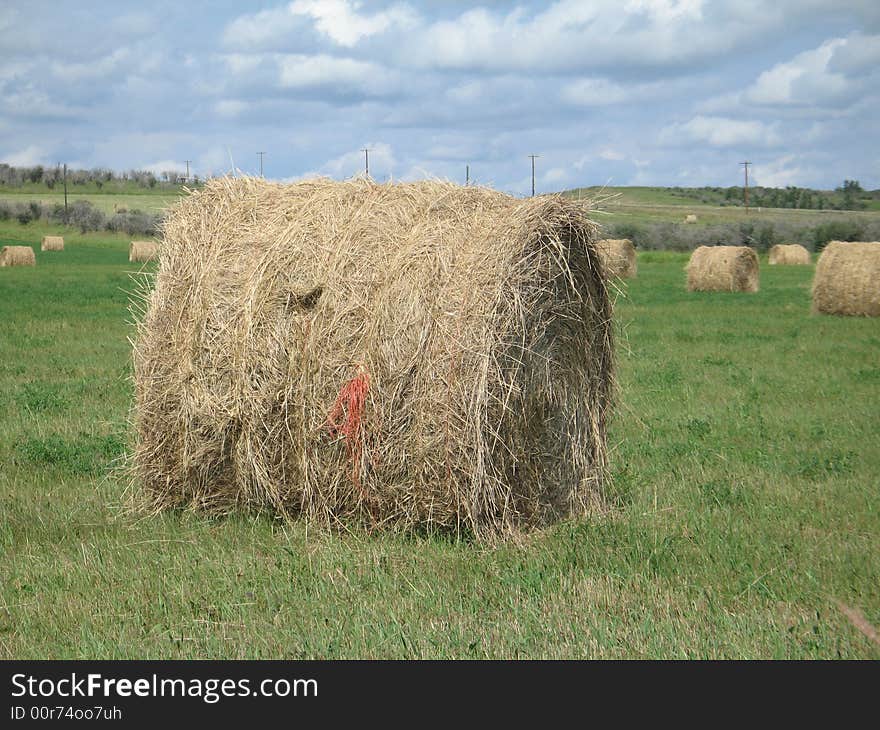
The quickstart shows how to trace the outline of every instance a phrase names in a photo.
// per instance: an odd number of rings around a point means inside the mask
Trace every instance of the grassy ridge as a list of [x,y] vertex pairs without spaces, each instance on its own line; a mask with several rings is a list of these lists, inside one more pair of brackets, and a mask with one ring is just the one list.
[[753,296],[685,293],[682,254],[641,253],[639,276],[618,303],[620,403],[611,430],[614,484],[607,513],[528,536],[519,543],[486,548],[436,537],[321,533],[249,515],[214,521],[186,513],[134,518],[121,510],[123,488],[110,469],[124,449],[130,389],[127,238],[71,235],[64,253],[40,253],[36,229],[0,228],[0,245],[28,238],[38,252],[36,269],[0,269],[0,576],[0,658],[138,657],[880,657],[880,651],[842,617],[834,600],[860,608],[875,625],[880,624],[880,506],[879,321],[809,316],[810,267],[762,267],[761,291]]

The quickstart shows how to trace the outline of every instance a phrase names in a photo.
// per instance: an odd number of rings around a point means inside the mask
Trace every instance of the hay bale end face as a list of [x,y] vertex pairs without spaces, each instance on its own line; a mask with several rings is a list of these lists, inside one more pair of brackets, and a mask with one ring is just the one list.
[[344,523],[448,530],[483,537],[534,526],[583,512],[596,503],[606,471],[606,426],[612,394],[612,336],[609,292],[595,246],[596,228],[581,205],[553,195],[521,200],[486,189],[431,182],[404,184],[317,180],[284,186],[253,178],[216,179],[178,204],[166,218],[159,268],[134,345],[136,442],[132,474],[151,508],[184,507],[223,512],[250,507],[330,525]]
[[757,254],[752,248],[743,246],[700,246],[693,253],[686,268],[687,274],[687,291],[708,291],[757,292],[759,287],[759,264]]
[[35,266],[36,262],[35,254],[33,250],[30,246],[4,246],[0,252],[0,267],[25,266]]
[[798,244],[779,244],[771,247],[769,251],[768,262],[771,265],[808,265],[812,263],[809,251],[804,247]]
[[697,216],[694,214],[688,214],[685,219],[685,223],[690,224],[697,223]]
[[51,236],[47,235],[42,237],[41,247],[41,251],[64,251],[64,239],[60,236]]
[[158,254],[158,243],[151,241],[131,241],[129,251],[129,262],[148,262],[156,258]]
[[834,241],[827,244],[817,262],[812,291],[812,308],[814,313],[860,316],[880,316],[880,242],[844,242]]
[[604,239],[597,242],[597,247],[606,271],[609,277],[632,278],[637,275],[637,260],[635,247],[630,239]]

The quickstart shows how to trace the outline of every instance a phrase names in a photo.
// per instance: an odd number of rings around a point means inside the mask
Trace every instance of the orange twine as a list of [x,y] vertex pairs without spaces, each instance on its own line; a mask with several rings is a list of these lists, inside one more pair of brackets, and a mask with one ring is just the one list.
[[352,481],[357,488],[362,491],[360,479],[360,464],[363,451],[363,435],[361,426],[366,402],[366,396],[369,386],[369,378],[364,368],[360,365],[358,374],[342,386],[327,420],[327,425],[331,436],[336,437],[341,434],[345,440],[347,454],[352,463]]

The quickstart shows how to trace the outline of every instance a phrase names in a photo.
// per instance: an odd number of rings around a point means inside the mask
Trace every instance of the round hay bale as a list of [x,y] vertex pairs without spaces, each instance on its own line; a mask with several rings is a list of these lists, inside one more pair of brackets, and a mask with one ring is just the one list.
[[848,242],[832,241],[826,245],[817,263],[812,290],[812,308],[815,313],[846,315],[880,316],[880,242]]
[[685,224],[690,224],[697,223],[697,216],[694,214],[687,214],[685,220]]
[[710,291],[757,292],[759,287],[759,264],[757,254],[752,248],[744,246],[700,246],[693,253],[686,268],[687,274],[687,291]]
[[634,278],[637,274],[637,261],[635,247],[630,239],[604,239],[597,242],[597,247],[608,276],[622,278]]
[[809,251],[801,245],[797,244],[779,244],[771,247],[769,251],[769,265],[808,265],[812,263]]
[[33,250],[30,246],[4,246],[0,252],[0,267],[15,266],[35,266],[36,262],[35,254]]
[[64,239],[60,236],[51,236],[47,235],[42,237],[41,247],[41,251],[64,251]]
[[151,241],[131,241],[129,251],[129,262],[147,262],[152,260],[158,256],[158,243]]
[[443,183],[377,184],[364,179],[340,182],[319,179],[286,186],[253,178],[216,179],[178,204],[166,218],[157,274],[134,345],[136,441],[132,474],[151,508],[188,507],[224,513],[239,508],[266,509],[285,517],[299,516],[328,525],[349,521],[374,526],[439,529],[481,536],[496,535],[582,513],[596,503],[606,471],[606,427],[612,392],[611,301],[595,245],[597,229],[581,204],[555,195],[519,200],[491,190]]

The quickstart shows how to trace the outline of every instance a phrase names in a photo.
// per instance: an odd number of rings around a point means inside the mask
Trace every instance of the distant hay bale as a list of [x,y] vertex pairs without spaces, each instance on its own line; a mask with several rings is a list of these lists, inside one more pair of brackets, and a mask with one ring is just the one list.
[[769,265],[807,265],[811,264],[811,257],[809,251],[801,245],[797,244],[778,244],[770,248],[769,253]]
[[712,291],[757,292],[759,287],[759,264],[756,252],[751,248],[743,246],[700,246],[693,253],[687,266],[687,291]]
[[42,237],[41,247],[41,251],[64,251],[64,239],[60,236],[51,236],[47,235]]
[[35,266],[36,262],[35,254],[33,250],[30,246],[4,246],[0,252],[0,267],[23,266]]
[[637,261],[635,247],[630,239],[604,239],[597,242],[597,248],[609,277],[630,278],[637,276]]
[[817,313],[845,315],[880,316],[880,242],[848,242],[832,241],[826,245],[817,262],[812,291],[812,310]]
[[193,508],[222,513],[246,507],[330,525],[344,523],[449,530],[484,538],[586,512],[600,496],[606,468],[606,423],[611,408],[613,347],[609,290],[595,246],[597,229],[581,203],[553,195],[521,200],[487,189],[432,182],[401,184],[319,180],[283,185],[253,178],[215,179],[174,206],[166,219],[159,267],[134,344],[135,422],[137,437],[132,462],[134,482],[149,508]]
[[153,260],[158,254],[158,244],[152,241],[131,241],[129,251],[129,262],[147,262]]
[[694,214],[688,214],[685,219],[685,223],[690,224],[697,223],[697,216]]

